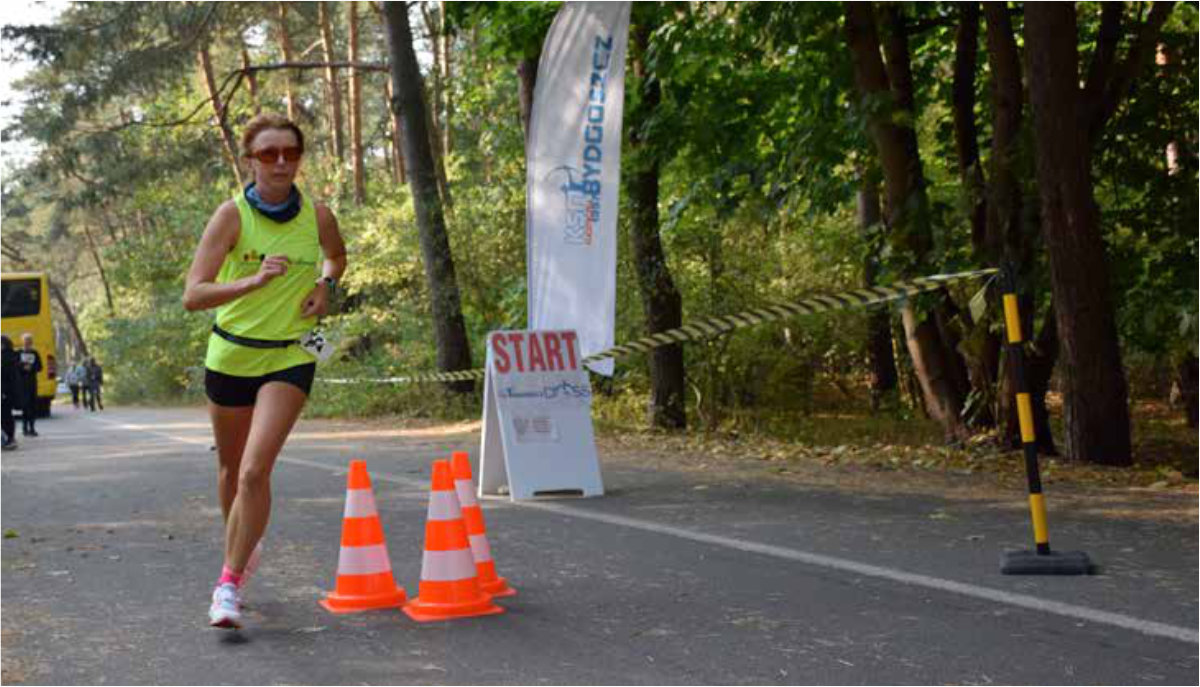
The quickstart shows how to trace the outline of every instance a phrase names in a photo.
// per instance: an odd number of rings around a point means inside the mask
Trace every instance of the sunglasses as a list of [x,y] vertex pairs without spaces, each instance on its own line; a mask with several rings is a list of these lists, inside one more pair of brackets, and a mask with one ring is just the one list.
[[281,149],[273,147],[265,148],[248,154],[247,157],[253,158],[264,164],[274,164],[279,160],[280,156],[288,163],[294,163],[301,159],[303,152],[301,148],[297,146],[289,146]]

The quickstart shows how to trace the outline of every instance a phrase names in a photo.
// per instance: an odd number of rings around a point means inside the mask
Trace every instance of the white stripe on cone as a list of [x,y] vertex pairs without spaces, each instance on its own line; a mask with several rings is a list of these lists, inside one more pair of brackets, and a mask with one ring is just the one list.
[[466,479],[455,480],[455,486],[458,498],[462,507],[476,506],[477,502],[474,493],[474,486],[471,480]]
[[492,560],[490,552],[490,546],[485,535],[469,535],[471,549],[474,560],[478,563],[483,563]]
[[457,498],[453,491],[432,491],[430,495],[427,517],[429,521],[449,521],[461,518],[461,512]]
[[444,582],[462,580],[476,576],[476,567],[471,551],[467,549],[446,551],[425,551],[422,562],[421,581],[427,581]]
[[372,489],[348,489],[344,512],[344,518],[357,518],[368,517],[378,515]]
[[391,572],[390,561],[385,544],[376,544],[376,545],[352,547],[342,546],[339,553],[338,575],[361,575]]

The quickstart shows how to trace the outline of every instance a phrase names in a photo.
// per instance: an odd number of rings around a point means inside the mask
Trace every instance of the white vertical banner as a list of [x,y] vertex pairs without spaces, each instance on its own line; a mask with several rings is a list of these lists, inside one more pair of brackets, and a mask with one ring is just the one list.
[[[559,11],[548,34],[539,63],[527,149],[527,275],[529,330],[573,330],[577,332],[583,358],[614,345],[617,238],[625,60],[631,6],[629,2],[567,2]],[[588,365],[596,373],[612,375],[612,359]]]

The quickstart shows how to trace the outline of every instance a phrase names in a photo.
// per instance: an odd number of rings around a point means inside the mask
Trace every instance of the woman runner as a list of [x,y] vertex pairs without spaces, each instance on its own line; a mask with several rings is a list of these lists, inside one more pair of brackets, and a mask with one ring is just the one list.
[[225,521],[224,564],[212,596],[209,617],[211,626],[237,629],[242,623],[240,590],[256,565],[259,543],[267,525],[271,507],[270,478],[275,461],[307,399],[315,373],[314,357],[298,345],[298,340],[315,325],[317,318],[326,312],[333,289],[346,268],[346,251],[335,216],[324,204],[315,203],[293,185],[305,149],[303,133],[296,124],[277,114],[262,114],[249,121],[241,143],[253,172],[253,183],[217,209],[205,229],[186,280],[184,307],[191,311],[217,308],[216,323],[208,340],[205,387],[218,457],[218,493]]

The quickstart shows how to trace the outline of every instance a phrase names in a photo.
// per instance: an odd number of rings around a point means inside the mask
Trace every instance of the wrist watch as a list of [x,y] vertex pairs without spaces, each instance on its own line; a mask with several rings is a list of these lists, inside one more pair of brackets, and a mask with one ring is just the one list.
[[327,288],[331,294],[336,288],[337,282],[333,277],[324,276],[317,280],[317,284],[324,284]]

